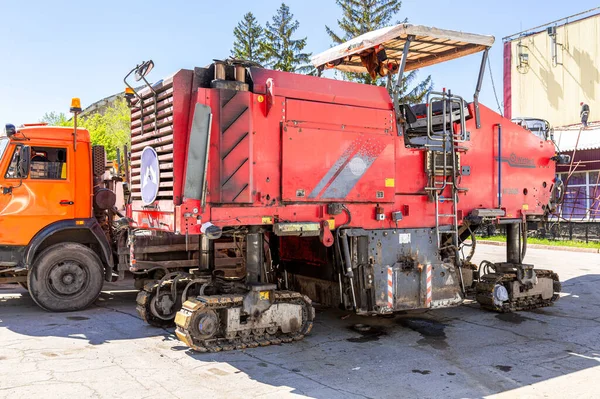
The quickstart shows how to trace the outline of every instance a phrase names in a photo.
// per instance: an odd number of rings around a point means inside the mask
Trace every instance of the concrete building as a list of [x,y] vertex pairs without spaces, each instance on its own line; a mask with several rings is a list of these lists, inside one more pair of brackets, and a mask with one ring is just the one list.
[[529,116],[548,120],[552,126],[565,126],[580,122],[580,102],[588,103],[591,110],[590,120],[600,120],[600,10],[569,17],[504,38],[504,102],[505,114],[508,118]]
[[554,133],[555,142],[561,153],[569,155],[571,159],[570,165],[562,165],[558,167],[559,176],[563,182],[567,183],[564,202],[561,211],[562,217],[568,220],[593,221],[600,222],[600,122],[594,122],[585,130],[581,130],[581,124],[555,128]]
[[[573,221],[600,221],[600,7],[526,30],[504,38],[504,113],[507,118],[538,118],[548,121],[553,130],[554,138],[559,151],[572,157],[572,164],[558,167],[559,176],[567,185],[564,204],[561,210],[562,218]],[[580,114],[582,102],[589,106],[589,126],[583,130]]]

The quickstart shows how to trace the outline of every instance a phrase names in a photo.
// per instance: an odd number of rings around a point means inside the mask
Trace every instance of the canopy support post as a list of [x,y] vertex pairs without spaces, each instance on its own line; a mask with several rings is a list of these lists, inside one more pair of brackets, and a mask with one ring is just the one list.
[[475,91],[473,98],[474,98],[474,105],[476,124],[477,129],[481,128],[480,114],[479,105],[479,94],[481,90],[482,85],[488,56],[489,46],[484,50],[477,83]]
[[401,136],[403,135],[399,121],[400,116],[401,117],[399,104],[399,100],[398,96],[401,88],[403,76],[406,65],[407,58],[411,42],[415,39],[415,35],[408,35],[405,42],[402,55],[402,59],[399,67],[397,80],[395,86],[393,90],[393,99],[394,107],[396,115],[396,119],[398,135]]

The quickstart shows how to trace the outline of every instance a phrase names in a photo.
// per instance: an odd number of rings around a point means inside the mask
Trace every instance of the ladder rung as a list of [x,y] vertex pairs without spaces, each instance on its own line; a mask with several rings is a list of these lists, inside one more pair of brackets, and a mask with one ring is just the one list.
[[456,215],[452,214],[438,214],[438,217],[453,217]]

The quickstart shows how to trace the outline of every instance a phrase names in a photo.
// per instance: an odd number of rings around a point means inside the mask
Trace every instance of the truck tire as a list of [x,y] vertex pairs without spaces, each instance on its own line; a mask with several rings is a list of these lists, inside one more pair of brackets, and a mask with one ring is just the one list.
[[28,275],[28,287],[33,300],[44,310],[55,312],[77,311],[88,307],[99,297],[103,284],[104,269],[100,258],[89,247],[76,243],[59,243],[47,248],[36,258]]

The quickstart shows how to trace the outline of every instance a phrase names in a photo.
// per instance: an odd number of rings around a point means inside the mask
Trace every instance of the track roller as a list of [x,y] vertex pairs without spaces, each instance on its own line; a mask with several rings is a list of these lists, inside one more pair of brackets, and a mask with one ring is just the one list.
[[204,279],[192,279],[190,275],[183,273],[174,272],[167,275],[159,281],[154,281],[146,283],[143,288],[138,294],[136,300],[137,305],[136,309],[143,320],[153,326],[162,328],[174,326],[174,319],[188,295],[193,296],[198,295],[202,290],[201,286],[208,280]]

